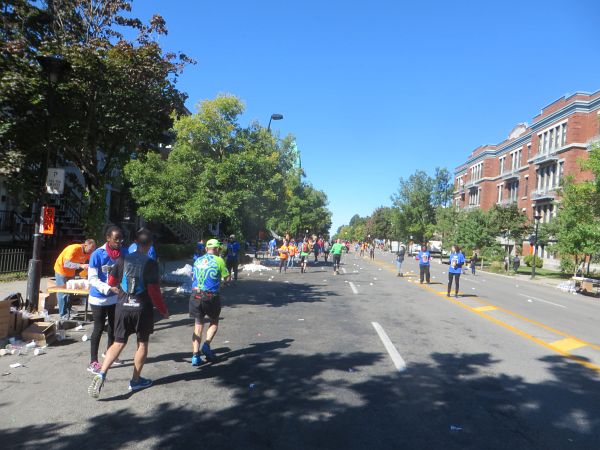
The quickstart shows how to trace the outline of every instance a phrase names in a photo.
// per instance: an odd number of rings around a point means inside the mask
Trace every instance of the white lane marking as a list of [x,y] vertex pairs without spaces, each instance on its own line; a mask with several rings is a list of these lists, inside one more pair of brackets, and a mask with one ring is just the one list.
[[567,307],[566,306],[555,303],[545,300],[530,296],[525,294],[519,293],[518,295],[526,298],[542,302],[553,305],[559,307],[567,309]]
[[386,333],[379,323],[375,322],[371,322],[374,328],[379,336],[391,359],[393,363],[397,370],[401,372],[406,370],[406,363],[398,351],[395,347]]
[[349,282],[349,284],[354,294],[358,294],[358,291],[356,287],[353,282]]
[[344,268],[342,268],[343,273],[346,274],[346,269]]
[[465,281],[472,282],[477,284],[481,284],[481,282],[477,280],[471,279],[473,278],[465,277],[461,277],[461,281]]

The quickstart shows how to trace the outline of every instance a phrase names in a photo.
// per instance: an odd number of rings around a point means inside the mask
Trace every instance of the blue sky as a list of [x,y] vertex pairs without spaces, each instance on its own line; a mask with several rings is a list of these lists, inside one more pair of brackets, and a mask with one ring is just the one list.
[[164,49],[182,51],[197,60],[199,64],[186,68],[178,87],[189,94],[188,107],[193,110],[196,102],[226,92],[239,96],[248,106],[242,123],[257,119],[266,125],[271,113],[282,113],[285,120],[273,123],[274,132],[295,134],[309,182],[327,193],[333,215],[332,233],[355,214],[368,215],[379,205],[390,205],[390,196],[397,189],[399,177],[406,177],[418,169],[432,171],[437,165],[455,169],[477,145],[502,141],[518,122],[529,122],[544,106],[570,92],[600,90],[600,37],[597,32],[600,4],[597,0],[492,1],[434,0],[415,2],[392,1],[254,0],[179,0],[163,1],[135,0],[133,14],[147,21],[154,12],[165,17],[170,34],[160,40]]

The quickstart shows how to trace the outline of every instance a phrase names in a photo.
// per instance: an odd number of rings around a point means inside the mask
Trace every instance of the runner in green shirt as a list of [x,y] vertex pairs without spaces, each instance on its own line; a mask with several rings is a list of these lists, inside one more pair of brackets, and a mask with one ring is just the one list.
[[347,250],[345,246],[342,244],[340,239],[337,239],[336,241],[331,248],[331,252],[333,259],[333,263],[334,275],[339,275],[339,269],[341,258],[342,251],[345,249]]

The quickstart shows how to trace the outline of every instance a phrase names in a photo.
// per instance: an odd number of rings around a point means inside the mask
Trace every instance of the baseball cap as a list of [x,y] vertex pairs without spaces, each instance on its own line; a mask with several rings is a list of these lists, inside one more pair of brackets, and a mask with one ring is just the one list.
[[221,243],[216,239],[209,239],[206,244],[206,248],[217,248],[221,246]]

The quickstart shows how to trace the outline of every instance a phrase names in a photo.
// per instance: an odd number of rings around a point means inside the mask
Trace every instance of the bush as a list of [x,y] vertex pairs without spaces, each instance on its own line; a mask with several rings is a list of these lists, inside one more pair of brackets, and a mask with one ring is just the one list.
[[[528,267],[532,267],[533,263],[533,255],[526,255],[524,258],[524,262]],[[543,259],[537,255],[536,260],[536,268],[538,268],[538,269],[543,267]]]
[[563,257],[560,261],[560,269],[561,273],[574,274],[576,267],[575,263],[571,258],[567,257]]

